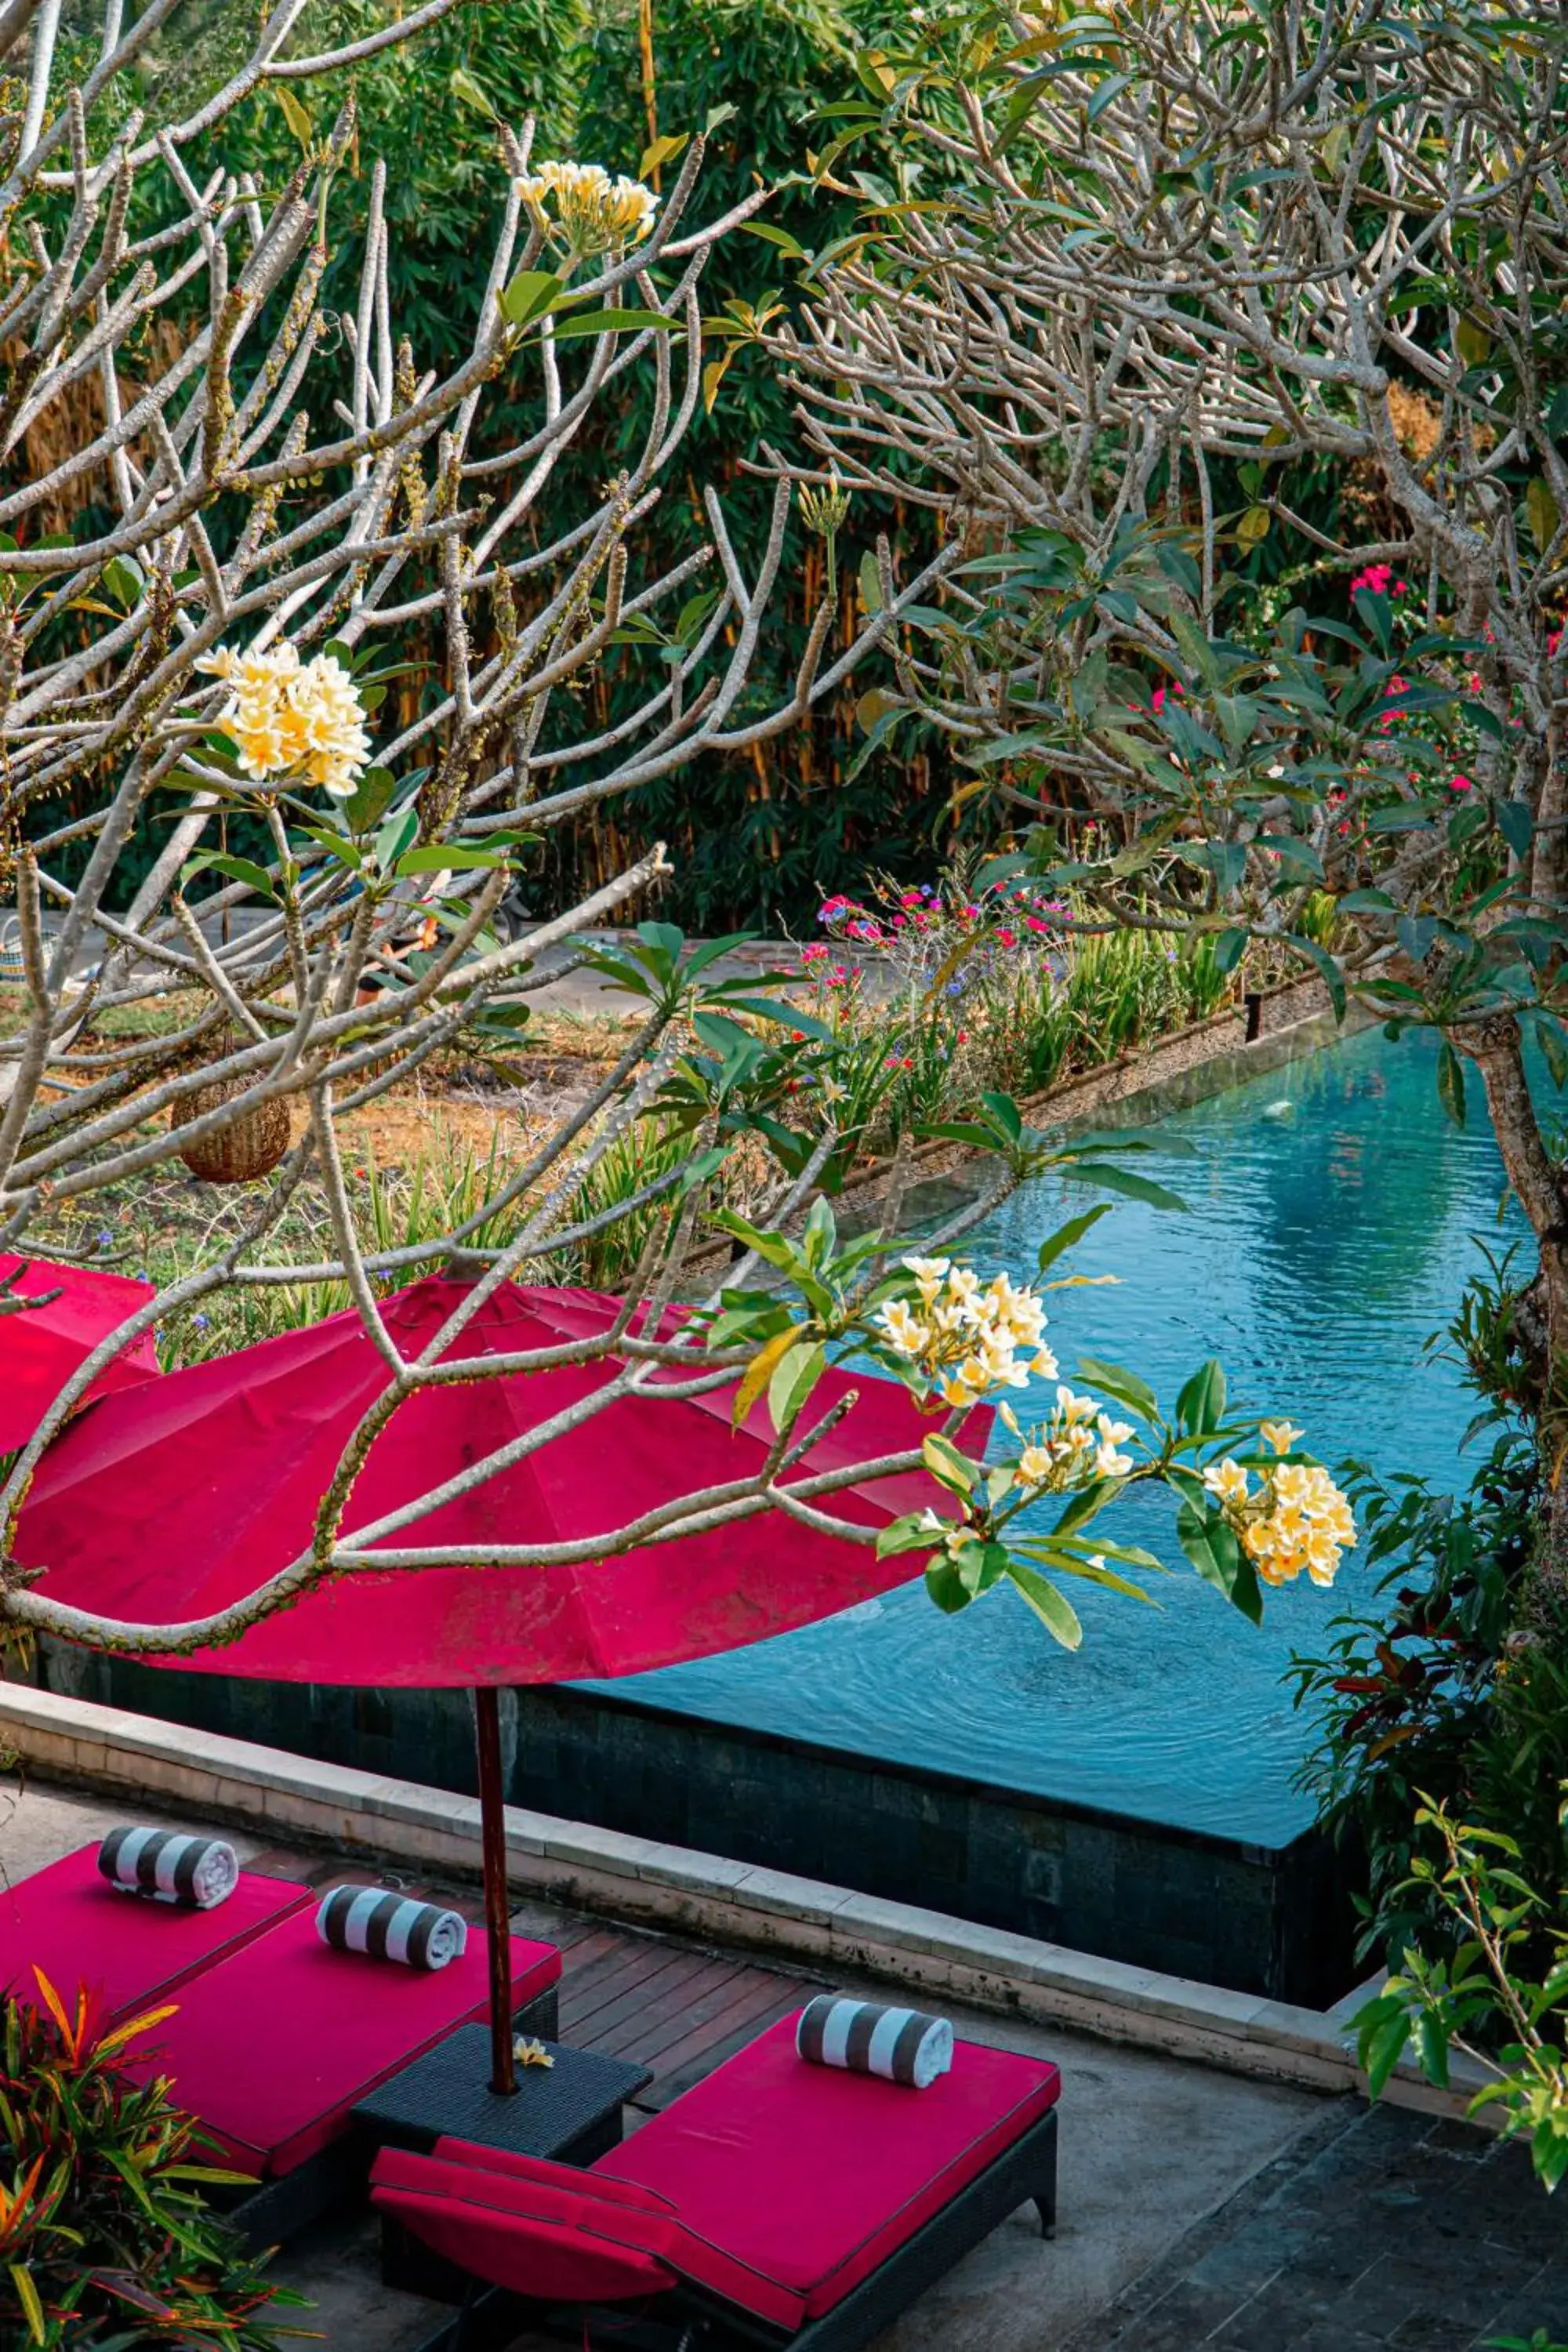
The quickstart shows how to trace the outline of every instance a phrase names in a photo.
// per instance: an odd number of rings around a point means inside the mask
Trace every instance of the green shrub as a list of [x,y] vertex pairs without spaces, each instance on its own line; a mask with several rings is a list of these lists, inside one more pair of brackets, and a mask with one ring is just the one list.
[[40,2007],[13,1992],[0,2003],[0,2116],[9,2174],[0,2171],[0,2343],[16,2352],[126,2352],[140,2345],[222,2345],[235,2352],[266,2352],[300,2330],[282,2327],[274,2314],[300,2299],[268,2283],[262,2263],[245,2253],[234,2228],[203,2202],[200,2188],[234,2178],[200,2162],[199,2126],[172,2104],[167,2082],[136,2080],[123,2063],[127,2046],[173,2011],[158,2009],[111,2031],[102,2030],[84,1990],[72,2014],[39,1970]]

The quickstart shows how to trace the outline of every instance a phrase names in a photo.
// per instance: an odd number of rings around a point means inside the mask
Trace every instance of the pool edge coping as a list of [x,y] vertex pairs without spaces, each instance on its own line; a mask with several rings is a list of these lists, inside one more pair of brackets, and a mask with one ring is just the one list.
[[[1365,2076],[1355,2063],[1347,2019],[1371,1985],[1322,2012],[1185,1979],[784,1873],[510,1806],[507,1808],[509,1867],[513,1889],[636,1925],[875,1976],[919,1991],[1322,2094],[1365,2093]],[[308,1758],[16,1683],[0,1681],[0,1740],[39,1780],[102,1792],[136,1791],[153,1801],[184,1805],[211,1819],[399,1863],[414,1862],[475,1879],[480,1872],[478,1799]],[[1404,2065],[1384,2094],[1389,2103],[1458,2119],[1486,2077],[1467,2064],[1446,2094]]]

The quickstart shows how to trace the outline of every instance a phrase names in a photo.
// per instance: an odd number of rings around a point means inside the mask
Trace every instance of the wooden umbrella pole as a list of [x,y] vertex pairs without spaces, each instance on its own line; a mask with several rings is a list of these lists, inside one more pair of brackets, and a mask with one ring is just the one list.
[[484,1888],[489,1979],[491,2041],[491,2092],[502,2095],[514,2095],[517,2085],[513,2038],[507,1854],[501,1769],[498,1692],[493,1686],[480,1686],[474,1691]]

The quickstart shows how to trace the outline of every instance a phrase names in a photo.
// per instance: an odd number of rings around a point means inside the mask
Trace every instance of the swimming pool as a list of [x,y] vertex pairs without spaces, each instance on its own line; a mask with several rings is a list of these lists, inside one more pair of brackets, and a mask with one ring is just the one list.
[[[1462,1475],[1456,1447],[1474,1408],[1450,1363],[1425,1353],[1425,1341],[1448,1317],[1480,1249],[1523,1230],[1511,1210],[1500,1219],[1501,1164],[1478,1107],[1461,1132],[1442,1113],[1434,1084],[1435,1040],[1416,1034],[1393,1045],[1376,1029],[1239,1085],[1163,1120],[1159,1131],[1192,1147],[1141,1161],[1191,1203],[1183,1217],[1121,1201],[1073,1256],[1073,1271],[1116,1274],[1118,1286],[1057,1293],[1050,1334],[1068,1380],[1079,1352],[1125,1362],[1152,1381],[1165,1402],[1205,1353],[1222,1358],[1235,1401],[1291,1414],[1331,1464],[1353,1454],[1385,1473],[1412,1469],[1447,1485]],[[1177,1828],[1279,1849],[1310,1824],[1311,1806],[1290,1784],[1309,1733],[1280,1679],[1292,1649],[1316,1647],[1335,1612],[1365,1601],[1373,1580],[1359,1560],[1347,1561],[1332,1594],[1303,1585],[1268,1596],[1264,1627],[1253,1629],[1186,1570],[1161,1503],[1137,1496],[1103,1526],[1158,1550],[1177,1572],[1157,1582],[1159,1612],[1085,1587],[1074,1591],[1087,1633],[1078,1654],[1058,1650],[1011,1592],[999,1592],[955,1619],[942,1619],[917,1586],[752,1649],[594,1688],[690,1716]],[[1021,1191],[971,1244],[977,1264],[1029,1271],[1040,1239],[1087,1197],[1052,1179]]]

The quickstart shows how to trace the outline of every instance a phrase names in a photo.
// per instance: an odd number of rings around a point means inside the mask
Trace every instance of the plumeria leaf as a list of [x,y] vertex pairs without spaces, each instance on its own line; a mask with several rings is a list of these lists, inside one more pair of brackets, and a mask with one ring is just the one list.
[[921,1447],[922,1461],[931,1475],[950,1491],[966,1497],[973,1490],[979,1473],[976,1465],[947,1438],[937,1433],[930,1433],[923,1441]]
[[876,1557],[886,1558],[918,1549],[930,1550],[942,1541],[942,1529],[930,1527],[926,1512],[905,1514],[879,1531],[875,1546]]
[[1083,1377],[1147,1421],[1153,1422],[1159,1418],[1158,1400],[1152,1389],[1137,1376],[1121,1367],[1090,1357],[1080,1357],[1078,1368]]
[[955,1613],[968,1606],[973,1595],[963,1580],[952,1560],[944,1555],[930,1562],[924,1573],[924,1582],[928,1595],[937,1608],[944,1613]]
[[1068,1599],[1048,1580],[1016,1559],[1009,1563],[1008,1578],[1026,1602],[1059,1645],[1075,1652],[1082,1643],[1082,1624]]
[[1040,1245],[1037,1260],[1038,1272],[1044,1273],[1060,1257],[1078,1244],[1099,1220],[1111,1212],[1113,1203],[1099,1202],[1084,1213],[1068,1220]]
[[741,1427],[779,1366],[801,1335],[799,1327],[788,1323],[784,1328],[767,1340],[747,1369],[737,1387],[731,1412],[731,1427],[737,1430]]
[[1227,1388],[1223,1368],[1215,1359],[1207,1360],[1184,1384],[1176,1400],[1177,1423],[1184,1431],[1205,1436],[1223,1424]]
[[826,1366],[826,1350],[819,1341],[802,1341],[792,1347],[778,1360],[768,1383],[768,1408],[776,1432],[782,1434],[792,1427]]
[[187,861],[182,870],[183,887],[202,871],[213,870],[245,884],[271,901],[276,898],[275,885],[267,869],[251,860],[226,853],[210,851],[201,853]]
[[1118,1166],[1099,1160],[1062,1161],[1059,1173],[1072,1181],[1096,1183],[1103,1188],[1162,1210],[1185,1213],[1189,1205],[1180,1195],[1152,1180]]

